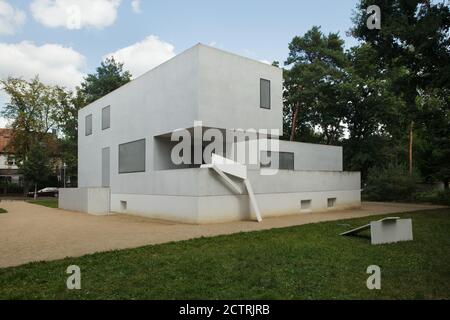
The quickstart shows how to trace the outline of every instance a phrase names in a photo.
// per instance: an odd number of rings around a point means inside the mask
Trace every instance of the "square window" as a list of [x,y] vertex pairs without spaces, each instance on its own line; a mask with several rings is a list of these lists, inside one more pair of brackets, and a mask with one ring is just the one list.
[[327,204],[328,208],[330,208],[335,207],[336,203],[336,198],[328,198],[327,200]]
[[109,106],[102,108],[102,130],[104,130],[110,128],[110,106]]
[[278,152],[266,151],[261,153],[261,159],[260,164],[261,168],[267,168],[283,170],[294,170],[294,153],[290,152]]
[[301,200],[301,210],[304,211],[309,211],[311,208],[311,200]]
[[280,152],[279,155],[279,169],[282,170],[294,170],[294,153],[288,152]]
[[271,95],[270,91],[271,85],[269,80],[264,79],[260,79],[260,108],[269,109],[271,108]]
[[85,135],[88,136],[92,134],[92,114],[90,114],[85,117]]
[[119,145],[119,173],[124,173],[145,172],[146,143],[146,139],[139,140]]

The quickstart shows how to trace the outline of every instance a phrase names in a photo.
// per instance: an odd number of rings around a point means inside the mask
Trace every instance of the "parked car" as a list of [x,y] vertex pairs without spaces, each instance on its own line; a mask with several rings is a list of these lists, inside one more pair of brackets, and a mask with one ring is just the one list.
[[[58,195],[58,188],[54,187],[47,187],[37,191],[37,197],[57,197]],[[27,196],[30,197],[34,197],[34,191],[30,191],[32,192],[28,192]]]

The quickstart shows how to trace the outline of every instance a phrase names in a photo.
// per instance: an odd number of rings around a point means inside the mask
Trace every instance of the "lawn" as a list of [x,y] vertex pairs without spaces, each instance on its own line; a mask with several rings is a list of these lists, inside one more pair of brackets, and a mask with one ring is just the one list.
[[34,204],[36,204],[52,208],[58,208],[58,200],[56,199],[50,198],[48,199],[43,199],[31,200],[27,200],[27,202]]
[[[338,221],[199,239],[96,254],[50,262],[39,262],[11,268],[0,269],[0,299],[7,299],[329,299],[450,299],[450,209],[435,210],[395,215],[413,219],[414,241],[387,245],[371,246],[368,237],[341,237],[339,233],[383,216]],[[81,268],[81,290],[66,290],[66,267],[74,264]],[[368,290],[366,286],[366,270],[369,265],[381,266],[381,290]]]

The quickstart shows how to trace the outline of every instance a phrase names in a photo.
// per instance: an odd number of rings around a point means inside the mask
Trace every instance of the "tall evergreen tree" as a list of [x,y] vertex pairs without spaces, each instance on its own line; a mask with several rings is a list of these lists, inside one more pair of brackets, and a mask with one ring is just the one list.
[[392,138],[398,136],[398,113],[404,101],[397,96],[393,86],[392,79],[395,75],[384,68],[377,58],[377,54],[370,44],[364,44],[360,46],[352,48],[348,53],[349,64],[346,70],[345,80],[340,84],[340,101],[346,105],[345,116],[345,123],[349,134],[344,141],[344,163],[347,170],[361,171],[363,181],[366,180],[369,169],[382,163],[395,162],[396,152],[392,149],[396,146],[392,142]]
[[[421,95],[431,90],[449,88],[450,80],[450,9],[445,1],[413,0],[361,0],[358,5],[353,18],[355,25],[351,33],[359,39],[371,44],[378,54],[378,58],[388,68],[402,68],[403,72],[396,80],[396,90],[405,102],[398,123],[404,133],[404,141],[408,141],[409,167],[411,175],[413,168],[413,148],[414,130],[421,114]],[[381,29],[368,29],[367,24],[368,15],[365,10],[371,5],[378,5],[381,10]]]
[[328,144],[336,144],[342,136],[343,105],[337,103],[338,85],[342,80],[344,68],[347,62],[343,47],[344,42],[337,33],[331,33],[327,36],[320,31],[320,27],[314,27],[301,37],[294,37],[289,46],[289,55],[285,65],[291,67],[285,74],[285,104],[291,119],[291,129],[290,140],[299,139],[298,134],[299,129],[309,128],[310,132],[314,132],[317,127],[320,131],[323,141]]
[[81,85],[81,92],[85,97],[86,104],[88,104],[102,97],[129,82],[132,76],[130,72],[123,70],[123,64],[115,61],[114,56],[101,62],[101,65],[96,69],[96,73],[87,75]]

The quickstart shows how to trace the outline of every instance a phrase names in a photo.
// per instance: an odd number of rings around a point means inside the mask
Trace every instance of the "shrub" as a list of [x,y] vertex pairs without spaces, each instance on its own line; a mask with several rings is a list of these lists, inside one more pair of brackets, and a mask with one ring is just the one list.
[[4,182],[0,184],[0,193],[3,194],[23,194],[23,186],[13,183],[4,183]]
[[418,193],[416,194],[415,199],[420,202],[426,202],[434,204],[450,206],[450,190],[436,190],[432,191]]
[[369,170],[366,185],[363,190],[364,198],[368,200],[381,201],[412,200],[416,189],[416,175],[410,176],[408,171],[404,166],[390,165],[388,167],[382,168],[373,168]]

